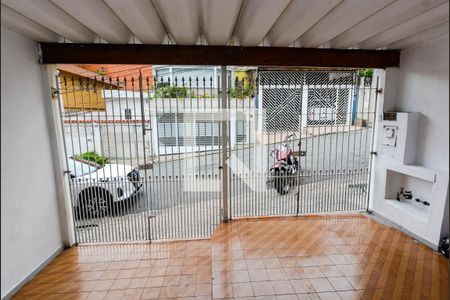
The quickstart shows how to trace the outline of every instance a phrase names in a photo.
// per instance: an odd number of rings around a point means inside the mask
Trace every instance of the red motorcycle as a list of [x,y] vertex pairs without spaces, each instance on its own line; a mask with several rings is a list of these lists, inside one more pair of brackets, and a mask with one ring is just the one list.
[[[276,160],[272,165],[269,172],[270,176],[269,182],[273,184],[274,187],[280,195],[284,195],[288,193],[291,187],[296,183],[296,179],[297,173],[300,168],[298,160],[294,155],[294,153],[290,145],[292,141],[290,138],[295,138],[295,133],[287,136],[283,141],[280,148],[276,148],[270,152],[270,156]],[[300,146],[300,142],[298,145]]]

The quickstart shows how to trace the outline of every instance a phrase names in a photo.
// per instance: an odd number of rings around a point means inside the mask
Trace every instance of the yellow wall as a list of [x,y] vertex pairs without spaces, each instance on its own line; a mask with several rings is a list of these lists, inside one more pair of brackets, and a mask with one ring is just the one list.
[[253,91],[256,87],[256,78],[254,77],[255,75],[255,70],[235,70],[234,73],[234,80],[236,80],[236,78],[240,81],[244,80],[244,89],[248,89],[251,82],[252,86],[250,87]]
[[246,71],[235,71],[234,73],[235,77],[234,80],[236,80],[240,81],[244,80],[244,89],[248,87],[249,83],[249,79],[248,72]]
[[86,78],[82,78],[82,88],[80,85],[80,78],[72,75],[67,75],[60,71],[61,75],[60,78],[62,98],[65,110],[72,109],[78,109],[90,111],[90,110],[101,111],[106,111],[106,105],[103,96],[102,86],[101,83],[97,83],[97,87],[98,88],[94,89],[94,81],[90,80],[88,89]]

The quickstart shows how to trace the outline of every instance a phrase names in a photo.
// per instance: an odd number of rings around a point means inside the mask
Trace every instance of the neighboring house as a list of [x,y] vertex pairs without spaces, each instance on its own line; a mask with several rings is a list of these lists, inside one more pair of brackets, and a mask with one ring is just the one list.
[[97,74],[106,78],[112,78],[113,83],[119,81],[120,83],[120,87],[129,90],[134,88],[134,90],[139,90],[139,75],[142,74],[142,86],[144,90],[151,89],[153,88],[153,69],[152,65],[115,65],[107,64],[103,65],[93,64],[84,64],[82,65],[78,65],[82,68],[96,73]]
[[[116,142],[120,143],[124,140],[129,139],[133,140],[142,138],[142,127],[144,123],[147,128],[152,128],[147,142],[148,150],[147,155],[156,156],[167,154],[203,151],[219,148],[219,120],[205,120],[205,115],[196,114],[197,120],[193,120],[192,109],[197,113],[197,109],[204,109],[207,115],[217,111],[220,100],[217,96],[204,98],[200,97],[170,98],[152,98],[144,97],[144,106],[140,105],[140,98],[131,92],[127,92],[127,97],[119,97],[118,93],[113,93],[111,98],[106,98],[108,105],[106,111],[101,114],[104,118],[108,117],[109,123],[116,123],[115,128],[110,124],[109,134],[117,134]],[[246,143],[249,127],[241,119],[230,122],[230,141],[232,147],[239,144]],[[250,98],[243,99],[229,99],[229,104],[231,108],[241,107],[246,108],[254,105]],[[113,157],[116,151],[123,151],[113,149],[105,152],[106,156]],[[101,124],[102,135],[106,135],[106,124]],[[142,116],[142,106],[144,110],[144,116]]]
[[[197,115],[200,120],[193,120],[191,113],[185,113],[183,109],[205,109],[206,114],[210,114],[212,110],[218,109],[220,100],[219,96],[221,68],[214,66],[176,66],[154,65],[154,73],[157,83],[153,99],[148,100],[148,106],[152,127],[152,140],[154,155],[203,151],[218,149],[220,144],[219,133],[220,124],[219,120],[203,120],[201,114]],[[230,82],[229,93],[229,108],[253,108],[252,96],[248,92],[243,95],[239,94],[250,88],[249,81],[255,82],[257,68],[231,67],[226,71]],[[231,116],[230,129],[230,144],[232,148],[240,144],[249,143],[249,124],[242,120],[234,120]],[[161,86],[168,85],[170,80],[170,85],[187,86],[186,96],[177,100],[173,97],[168,97],[162,100],[158,90]]]
[[[143,106],[141,106],[140,95],[127,84],[127,90],[120,89],[105,92],[105,98],[107,105],[105,112],[100,116],[115,122],[119,120],[123,121],[112,130],[110,124],[109,134],[115,133],[120,137],[116,139],[119,143],[130,136],[131,140],[142,139],[142,107],[144,111],[144,118],[146,126],[150,126],[147,122],[151,122],[151,137],[146,143],[148,150],[147,154],[153,157],[166,154],[219,149],[219,122],[189,121],[187,115],[183,113],[183,108],[211,108],[216,109],[219,102],[218,91],[220,67],[202,66],[152,66],[153,76],[147,76],[157,82],[151,81],[154,85],[149,85],[147,92],[143,94]],[[231,141],[233,145],[244,142],[246,138],[247,131],[242,123],[237,121],[230,125]],[[103,146],[106,156],[111,157],[124,155],[115,153],[119,151]],[[164,92],[175,86],[180,88],[175,94]],[[235,70],[228,70],[228,78],[233,78]],[[101,125],[102,135],[105,135],[105,125]],[[236,106],[236,101],[232,100],[230,106]],[[102,69],[101,72],[107,72],[107,69]],[[183,82],[186,89],[182,90]],[[180,97],[176,100],[175,95]]]
[[[182,85],[184,79],[185,86],[189,86],[189,84],[197,88],[212,88],[217,89],[220,85],[221,68],[216,66],[179,66],[153,65],[153,75],[157,82],[163,82],[167,85],[170,80],[172,86],[176,82],[178,86]],[[256,83],[257,75],[257,67],[227,67],[227,75],[229,80],[230,88],[235,89],[248,89],[250,86],[250,82]]]
[[73,65],[58,64],[57,68],[59,72],[60,89],[63,106],[65,111],[72,110],[95,111],[105,111],[106,105],[103,95],[103,83],[99,80],[95,80],[99,75],[92,71]]
[[264,68],[259,70],[258,93],[258,107],[264,109],[266,117],[259,122],[260,129],[268,132],[281,130],[290,131],[296,131],[301,130],[307,126],[340,125],[348,125],[352,123],[352,108],[359,98],[359,84],[357,71],[329,72],[306,72],[298,70]]
[[72,109],[82,109],[86,111],[105,111],[107,106],[104,98],[110,98],[112,93],[118,93],[122,94],[126,91],[135,90],[139,90],[139,75],[142,74],[142,86],[144,90],[149,90],[153,89],[153,73],[151,65],[89,65],[85,64],[79,65],[73,65],[59,64],[57,66],[60,76],[61,91],[63,104],[65,110]]
[[[182,85],[182,77],[187,86],[190,82],[193,86],[197,86],[202,87],[205,85],[205,87],[218,87],[218,77],[221,73],[221,68],[213,66],[177,66],[157,65],[153,65],[153,74],[157,81],[158,82],[168,82],[170,81],[172,85],[177,79],[178,85]],[[203,83],[203,78],[205,78],[205,83]]]
[[62,101],[65,113],[63,118],[66,147],[69,156],[83,153],[89,151],[94,151],[113,160],[125,160],[142,163],[143,150],[141,122],[136,126],[136,107],[140,108],[139,97],[132,99],[132,95],[139,89],[139,74],[143,75],[142,86],[146,89],[153,89],[152,69],[150,65],[57,65],[60,77]]

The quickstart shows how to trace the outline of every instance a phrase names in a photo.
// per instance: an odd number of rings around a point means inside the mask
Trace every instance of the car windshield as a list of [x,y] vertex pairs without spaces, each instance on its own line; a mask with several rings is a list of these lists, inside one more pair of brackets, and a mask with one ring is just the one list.
[[84,163],[77,161],[72,158],[68,158],[68,169],[69,167],[71,177],[77,177],[85,175],[93,172],[97,170],[98,169],[94,167]]

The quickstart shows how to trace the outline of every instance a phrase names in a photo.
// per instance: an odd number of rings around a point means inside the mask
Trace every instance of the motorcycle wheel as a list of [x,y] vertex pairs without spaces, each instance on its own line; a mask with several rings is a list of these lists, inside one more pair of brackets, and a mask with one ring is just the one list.
[[277,191],[280,195],[284,195],[288,193],[290,188],[289,180],[286,177],[284,172],[277,170],[276,172],[275,170],[275,175],[274,186]]

